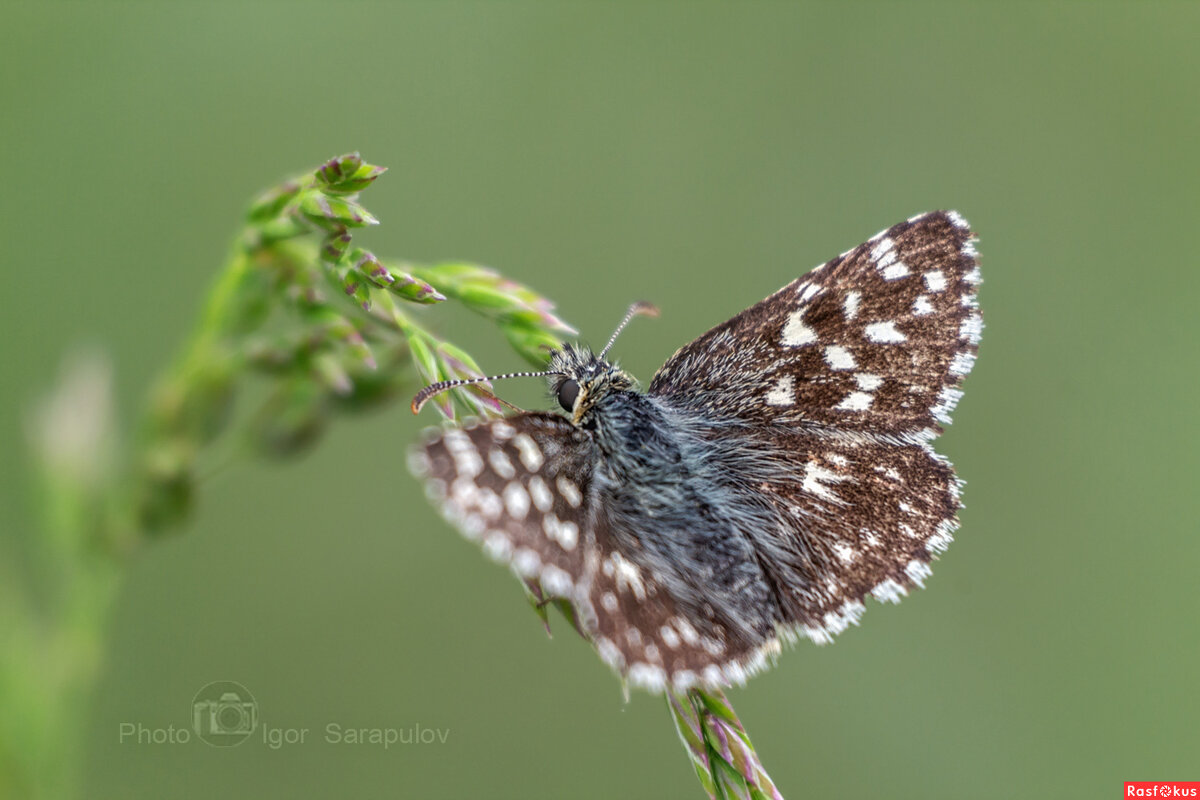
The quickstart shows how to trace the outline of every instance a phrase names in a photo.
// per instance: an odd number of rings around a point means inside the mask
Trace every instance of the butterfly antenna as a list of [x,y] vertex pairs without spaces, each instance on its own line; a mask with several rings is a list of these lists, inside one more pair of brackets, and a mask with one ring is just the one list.
[[517,377],[543,377],[558,373],[546,371],[541,372],[517,372],[498,375],[466,379],[457,379],[438,382],[424,387],[412,400],[411,409],[414,414],[418,413],[425,403],[435,395],[457,387],[502,379]]
[[659,308],[649,303],[640,301],[631,305],[621,322],[613,333],[606,345],[600,353],[598,357],[602,360],[615,342],[618,336],[622,331],[635,316],[643,316],[659,317]]

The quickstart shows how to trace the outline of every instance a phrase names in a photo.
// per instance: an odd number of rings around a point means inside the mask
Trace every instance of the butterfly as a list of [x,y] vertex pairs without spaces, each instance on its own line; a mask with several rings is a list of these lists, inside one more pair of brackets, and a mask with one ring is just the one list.
[[[895,603],[931,574],[929,563],[950,544],[962,487],[950,463],[930,447],[961,396],[960,383],[973,366],[983,325],[976,294],[981,278],[971,227],[954,211],[936,211],[901,222],[810,272],[679,349],[654,375],[645,392],[606,355],[624,326],[649,306],[635,304],[599,355],[572,343],[552,352],[545,372],[546,377],[563,413],[529,412],[438,432],[414,450],[409,463],[447,519],[547,601],[565,601],[602,658],[630,684],[653,691],[739,684],[769,664],[785,643],[804,636],[821,644],[860,620],[866,598]],[[414,401],[414,411],[430,396],[465,381],[448,381],[428,387]]]

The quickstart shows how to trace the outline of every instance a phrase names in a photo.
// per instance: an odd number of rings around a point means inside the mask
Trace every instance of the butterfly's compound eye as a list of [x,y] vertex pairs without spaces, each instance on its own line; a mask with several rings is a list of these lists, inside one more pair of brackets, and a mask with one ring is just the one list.
[[574,379],[568,379],[561,384],[557,391],[557,397],[559,402],[563,409],[569,412],[573,411],[575,403],[578,397],[580,389],[579,385]]

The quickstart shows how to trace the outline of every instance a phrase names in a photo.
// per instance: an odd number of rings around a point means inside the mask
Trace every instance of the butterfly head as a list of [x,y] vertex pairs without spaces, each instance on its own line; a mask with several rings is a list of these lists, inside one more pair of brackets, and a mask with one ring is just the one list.
[[634,389],[637,381],[604,358],[619,334],[632,318],[639,315],[657,316],[659,310],[649,303],[639,302],[632,305],[602,351],[597,356],[589,348],[568,344],[551,351],[547,370],[539,372],[517,372],[500,375],[442,381],[425,387],[413,399],[411,409],[415,414],[433,396],[452,388],[510,377],[548,377],[551,392],[566,412],[571,413],[573,424],[587,426],[590,418],[588,413],[609,392]]
[[548,369],[550,391],[564,411],[571,415],[572,422],[576,425],[586,427],[591,417],[590,412],[611,392],[633,390],[637,382],[627,373],[600,355],[593,354],[589,348],[568,344],[552,352]]

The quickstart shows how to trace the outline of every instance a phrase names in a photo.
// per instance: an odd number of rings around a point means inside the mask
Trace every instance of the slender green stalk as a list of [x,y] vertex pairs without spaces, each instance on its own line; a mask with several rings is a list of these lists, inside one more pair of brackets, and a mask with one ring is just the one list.
[[748,736],[723,692],[693,688],[685,693],[670,691],[666,693],[667,703],[672,712],[679,735],[690,757],[697,776],[706,793],[714,800],[736,799],[741,800],[784,800],[766,772]]

